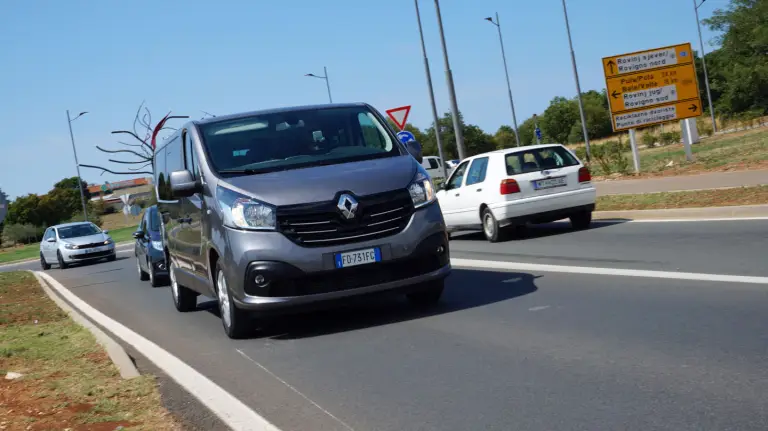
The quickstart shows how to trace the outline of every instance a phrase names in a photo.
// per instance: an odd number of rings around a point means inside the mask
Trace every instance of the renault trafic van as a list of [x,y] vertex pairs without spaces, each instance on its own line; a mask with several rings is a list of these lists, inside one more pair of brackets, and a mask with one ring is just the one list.
[[226,335],[236,339],[247,334],[250,313],[280,312],[306,305],[316,305],[342,298],[383,291],[400,291],[417,304],[426,305],[438,302],[451,269],[446,228],[430,177],[421,165],[421,147],[417,142],[402,145],[379,112],[365,103],[286,108],[222,116],[189,122],[160,144],[155,152],[155,184],[162,221],[163,239],[175,307],[182,312],[196,309],[198,294],[217,298]]

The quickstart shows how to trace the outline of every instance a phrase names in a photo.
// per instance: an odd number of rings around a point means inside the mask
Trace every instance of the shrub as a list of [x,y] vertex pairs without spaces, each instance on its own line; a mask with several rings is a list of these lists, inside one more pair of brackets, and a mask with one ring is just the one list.
[[681,139],[681,133],[678,131],[674,131],[668,132],[661,133],[660,138],[660,143],[663,145],[668,145],[672,144],[679,143]]
[[642,137],[642,143],[648,147],[650,148],[655,146],[658,141],[659,141],[659,137],[658,136],[651,133],[644,133]]
[[628,148],[624,148],[629,144],[623,144],[617,141],[609,141],[604,144],[604,146],[608,161],[611,165],[614,171],[623,174],[627,174],[629,171],[629,160],[623,155]]

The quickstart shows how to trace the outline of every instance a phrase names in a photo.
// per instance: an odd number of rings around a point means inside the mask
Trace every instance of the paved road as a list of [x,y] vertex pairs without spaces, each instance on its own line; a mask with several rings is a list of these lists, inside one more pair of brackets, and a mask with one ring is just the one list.
[[597,195],[630,194],[676,191],[748,186],[764,185],[768,184],[768,170],[756,170],[752,171],[720,172],[694,175],[628,180],[606,181],[596,182]]
[[[225,338],[211,301],[201,300],[201,312],[176,314],[167,288],[155,288],[138,281],[133,260],[124,253],[117,262],[48,272],[86,301],[184,360],[283,429],[426,430],[599,430],[768,430],[768,367],[764,366],[768,348],[768,285],[763,285],[534,272],[483,272],[458,268],[450,278],[443,304],[430,313],[418,312],[398,298],[367,304],[357,309],[339,309],[268,321],[249,340],[233,341]],[[627,223],[602,226],[576,233],[559,224],[530,229],[526,237],[493,246],[470,234],[451,241],[453,257],[577,266],[688,271],[740,275],[768,275],[764,254],[768,231],[767,221],[698,223]]]

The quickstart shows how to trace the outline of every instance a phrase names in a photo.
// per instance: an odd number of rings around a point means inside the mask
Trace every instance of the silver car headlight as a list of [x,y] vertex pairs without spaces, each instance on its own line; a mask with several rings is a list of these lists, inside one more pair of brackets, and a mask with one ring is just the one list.
[[114,242],[111,238],[107,238],[103,243],[105,245],[109,245],[114,243]]
[[79,246],[78,245],[74,245],[70,243],[64,243],[64,248],[66,249],[75,250],[79,248]]
[[224,216],[224,224],[231,227],[250,230],[274,230],[276,226],[276,211],[274,206],[261,202],[228,189],[218,186],[216,194],[217,200]]
[[151,247],[158,251],[162,251],[163,249],[163,245],[162,241],[156,240],[152,240],[151,243]]
[[425,172],[418,170],[408,189],[410,194],[415,208],[419,208],[428,205],[436,200],[435,188],[431,179]]

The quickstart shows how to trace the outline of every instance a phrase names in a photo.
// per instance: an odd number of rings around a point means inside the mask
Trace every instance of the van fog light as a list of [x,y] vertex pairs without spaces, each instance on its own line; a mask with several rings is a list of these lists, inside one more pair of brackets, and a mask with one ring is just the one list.
[[445,251],[445,247],[443,245],[439,245],[441,246],[438,246],[437,251],[438,254],[443,254]]
[[268,283],[265,277],[261,274],[257,274],[254,278],[254,282],[255,282],[257,286],[262,287],[266,286]]

